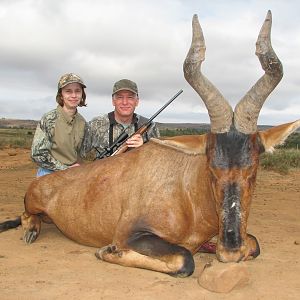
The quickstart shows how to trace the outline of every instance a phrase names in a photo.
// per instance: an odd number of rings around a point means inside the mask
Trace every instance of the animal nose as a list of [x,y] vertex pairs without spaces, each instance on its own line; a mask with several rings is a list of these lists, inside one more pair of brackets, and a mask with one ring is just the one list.
[[225,263],[228,262],[239,262],[244,259],[244,254],[239,250],[227,251],[229,250],[219,250],[221,251],[217,251],[216,253],[218,260]]

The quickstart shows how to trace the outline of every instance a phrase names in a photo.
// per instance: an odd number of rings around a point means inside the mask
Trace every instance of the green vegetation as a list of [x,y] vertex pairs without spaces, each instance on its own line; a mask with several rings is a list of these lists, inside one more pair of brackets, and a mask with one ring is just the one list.
[[278,148],[285,149],[292,149],[290,148],[299,149],[300,151],[300,132],[295,132],[289,136],[286,141],[284,145],[278,147]]
[[278,149],[273,153],[265,153],[261,155],[260,164],[261,167],[265,169],[270,170],[276,171],[283,174],[287,174],[290,169],[295,168],[300,168],[300,151],[295,149]]
[[0,149],[3,149],[4,147],[17,148],[23,148],[30,149],[35,130],[31,129],[18,128],[0,128]]
[[167,129],[160,129],[160,133],[162,137],[167,137],[183,135],[200,135],[206,133],[207,131],[202,129],[190,128],[183,128],[171,129],[165,128]]

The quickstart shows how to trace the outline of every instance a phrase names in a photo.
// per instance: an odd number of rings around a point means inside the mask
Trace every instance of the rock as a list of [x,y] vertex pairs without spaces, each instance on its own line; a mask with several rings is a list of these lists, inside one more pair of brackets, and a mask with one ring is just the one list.
[[296,245],[300,245],[300,241],[299,240],[295,240],[294,243]]
[[236,263],[222,263],[215,260],[211,263],[206,265],[203,269],[198,279],[199,285],[208,290],[213,292],[222,293],[227,293],[235,288],[244,286],[249,283],[250,278],[248,268],[244,262]]
[[17,154],[18,153],[14,151],[12,149],[10,152],[9,150],[7,154],[10,156],[16,156]]

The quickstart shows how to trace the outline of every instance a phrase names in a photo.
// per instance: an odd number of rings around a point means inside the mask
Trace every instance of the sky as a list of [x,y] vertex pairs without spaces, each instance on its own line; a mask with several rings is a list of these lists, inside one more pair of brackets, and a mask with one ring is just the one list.
[[113,110],[111,96],[113,83],[125,77],[136,82],[139,89],[140,103],[136,112],[149,118],[174,95],[183,88],[183,93],[156,118],[156,122],[195,123],[208,123],[209,119],[207,111],[201,99],[184,79],[182,66],[190,46],[192,32],[191,23],[193,14],[197,14],[204,34],[206,46],[206,58],[202,65],[203,74],[216,86],[233,108],[263,74],[259,61],[255,54],[255,45],[257,37],[268,10],[272,11],[273,20],[272,33],[272,45],[283,65],[285,76],[266,101],[261,111],[258,121],[259,125],[276,125],[300,119],[300,2],[296,0],[216,0],[212,1],[202,0],[25,0],[0,0],[0,118],[28,119],[39,120],[43,114],[55,108],[57,104],[55,100],[58,80],[62,74],[73,72],[82,77],[87,87],[87,107],[80,107],[79,112],[88,120]]

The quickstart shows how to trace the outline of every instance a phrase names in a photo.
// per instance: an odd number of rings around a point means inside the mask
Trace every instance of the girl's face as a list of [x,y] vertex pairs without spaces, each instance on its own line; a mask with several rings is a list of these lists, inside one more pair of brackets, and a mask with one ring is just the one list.
[[83,95],[83,91],[82,86],[78,83],[71,83],[62,88],[61,95],[62,93],[62,98],[65,108],[70,109],[76,109],[79,104],[81,100]]

